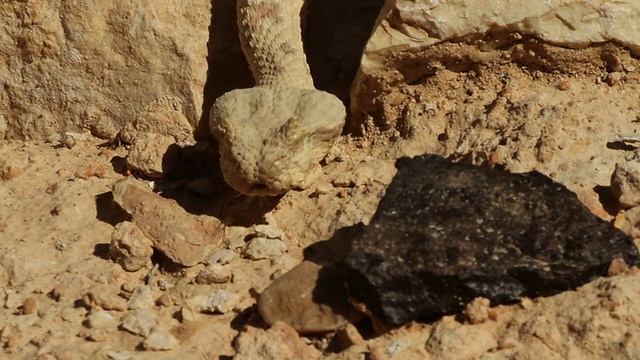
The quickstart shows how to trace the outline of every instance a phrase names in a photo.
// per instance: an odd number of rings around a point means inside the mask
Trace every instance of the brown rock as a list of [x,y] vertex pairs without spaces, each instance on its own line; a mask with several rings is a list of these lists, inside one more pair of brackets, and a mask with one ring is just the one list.
[[33,314],[37,311],[38,307],[37,301],[33,297],[29,297],[24,300],[22,305],[21,308],[21,313],[25,315]]
[[617,163],[611,179],[611,189],[615,196],[619,198],[620,204],[623,208],[629,208],[640,205],[640,164],[636,160],[623,163]]
[[240,334],[236,341],[235,346],[236,353],[234,359],[239,360],[251,360],[258,359],[267,360],[298,359],[312,359],[316,358],[320,355],[318,351],[304,343],[293,328],[283,322],[278,321],[274,323],[272,327],[266,331],[261,329],[253,328],[249,328]]
[[278,278],[261,294],[258,304],[259,310],[264,320],[271,325],[282,320],[301,334],[332,331],[346,324],[351,320],[356,320],[358,316],[348,303],[346,289],[342,285],[344,281],[342,272],[338,269],[322,266],[309,261],[304,261],[292,270]]
[[207,216],[194,216],[189,214],[173,200],[166,199],[148,190],[145,185],[130,179],[126,179],[115,184],[113,188],[114,199],[122,208],[132,215],[132,221],[154,244],[154,248],[160,251],[173,261],[184,266],[192,266],[202,261],[217,247],[221,244],[223,237],[223,226],[217,219]]
[[98,307],[107,310],[113,310],[122,311],[126,309],[127,307],[125,299],[118,296],[119,291],[119,287],[115,285],[97,284],[90,288],[88,292],[83,297],[83,301],[86,306],[93,308]]
[[147,238],[141,230],[134,224],[130,222],[123,222],[116,225],[112,236],[109,251],[110,257],[128,271],[136,271],[150,264],[153,253],[153,242]]

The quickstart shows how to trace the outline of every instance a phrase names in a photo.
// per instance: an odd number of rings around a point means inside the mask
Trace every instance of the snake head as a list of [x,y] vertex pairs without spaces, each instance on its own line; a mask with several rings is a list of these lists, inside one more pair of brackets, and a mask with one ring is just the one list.
[[240,193],[251,195],[277,195],[301,186],[307,176],[326,154],[337,140],[345,123],[346,111],[341,101],[331,94],[315,89],[255,87],[248,89],[241,89],[230,91],[217,99],[210,111],[210,127],[219,144],[220,159],[223,175],[227,183]]

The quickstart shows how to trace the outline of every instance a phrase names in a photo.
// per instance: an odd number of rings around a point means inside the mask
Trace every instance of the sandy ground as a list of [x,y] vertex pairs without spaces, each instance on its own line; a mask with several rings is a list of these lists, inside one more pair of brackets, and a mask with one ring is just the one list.
[[[198,359],[253,358],[296,358],[371,359],[635,359],[640,358],[640,274],[634,268],[617,276],[602,278],[576,290],[545,299],[523,299],[519,304],[491,307],[481,300],[461,314],[376,334],[367,321],[337,332],[299,338],[285,327],[266,331],[255,306],[259,293],[275,279],[303,260],[303,248],[330,237],[338,229],[369,220],[395,171],[393,164],[396,157],[429,152],[468,162],[520,172],[535,169],[568,186],[596,214],[617,224],[635,236],[636,210],[621,209],[610,189],[610,180],[615,164],[634,160],[635,146],[614,142],[616,133],[633,133],[640,118],[640,62],[613,44],[586,50],[567,50],[528,41],[498,50],[482,51],[468,45],[443,45],[427,58],[404,59],[407,68],[433,63],[441,64],[433,74],[419,74],[409,83],[388,82],[381,92],[369,99],[373,105],[352,134],[346,134],[323,162],[323,170],[309,188],[276,198],[250,198],[236,194],[221,179],[215,146],[205,143],[181,148],[178,168],[167,177],[153,181],[125,168],[128,146],[79,134],[65,144],[9,141],[0,144],[0,357],[15,359]],[[228,226],[219,245],[207,251],[227,249],[235,254],[223,265],[222,280],[211,282],[197,280],[205,265],[177,267],[156,251],[139,270],[131,272],[112,260],[108,252],[115,226],[130,220],[130,216],[113,202],[112,185],[125,178],[138,178],[163,197],[174,201],[191,217],[208,217]],[[253,259],[245,250],[245,238],[261,224],[282,233],[279,238],[286,246],[263,259]],[[214,311],[197,311],[192,299],[222,290],[234,295],[234,301]],[[457,54],[447,61],[445,54]]]

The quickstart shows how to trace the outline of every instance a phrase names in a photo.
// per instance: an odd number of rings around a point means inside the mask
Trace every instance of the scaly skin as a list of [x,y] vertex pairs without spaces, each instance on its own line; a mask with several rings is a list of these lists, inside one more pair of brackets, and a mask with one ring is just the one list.
[[238,0],[238,23],[242,47],[256,82],[255,88],[233,90],[217,99],[210,112],[210,126],[214,135],[218,139],[222,170],[226,181],[238,192],[249,195],[277,195],[303,185],[306,178],[335,143],[343,128],[346,115],[346,111],[341,101],[331,94],[315,89],[303,49],[300,27],[300,13],[303,0]]

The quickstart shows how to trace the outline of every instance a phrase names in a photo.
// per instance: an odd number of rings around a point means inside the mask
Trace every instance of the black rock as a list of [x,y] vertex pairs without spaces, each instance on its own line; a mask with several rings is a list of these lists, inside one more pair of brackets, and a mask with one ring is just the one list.
[[388,188],[370,224],[352,239],[351,249],[343,261],[347,268],[347,286],[352,297],[361,302],[384,324],[395,326],[423,317],[440,315],[459,311],[475,297],[486,297],[494,304],[511,302],[523,297],[547,296],[577,287],[605,274],[610,262],[616,258],[623,258],[628,265],[640,265],[638,249],[624,233],[594,215],[578,200],[577,196],[562,185],[537,172],[515,174],[447,161],[435,154],[412,158],[402,158],[397,161],[398,172]]

